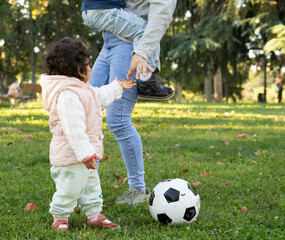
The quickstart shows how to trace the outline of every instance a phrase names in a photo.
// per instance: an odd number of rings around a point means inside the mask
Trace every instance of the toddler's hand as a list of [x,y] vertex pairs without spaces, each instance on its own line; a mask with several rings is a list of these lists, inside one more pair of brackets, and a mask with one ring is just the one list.
[[115,80],[118,81],[122,88],[123,89],[129,89],[136,85],[136,80],[127,80],[119,81],[117,77],[115,77]]
[[95,160],[93,159],[85,163],[86,168],[89,169],[94,169],[94,171],[97,167],[98,169],[98,166]]

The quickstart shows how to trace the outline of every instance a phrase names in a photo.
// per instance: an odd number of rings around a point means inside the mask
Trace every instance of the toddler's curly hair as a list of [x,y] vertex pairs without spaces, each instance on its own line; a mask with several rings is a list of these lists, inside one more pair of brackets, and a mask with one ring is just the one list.
[[46,75],[64,75],[70,77],[74,77],[79,79],[83,82],[83,78],[78,74],[78,69],[82,74],[86,74],[87,70],[86,69],[87,65],[89,65],[89,60],[90,54],[82,42],[79,40],[68,38],[63,38],[62,40],[53,44],[45,59]]

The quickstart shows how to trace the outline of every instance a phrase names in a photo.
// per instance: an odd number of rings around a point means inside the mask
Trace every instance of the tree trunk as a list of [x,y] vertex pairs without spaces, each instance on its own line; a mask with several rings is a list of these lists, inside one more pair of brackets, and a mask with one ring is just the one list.
[[214,76],[214,100],[217,102],[221,102],[223,98],[223,86],[222,77],[222,73],[220,68],[218,68]]
[[206,97],[207,102],[212,102],[212,85],[213,77],[212,58],[211,61],[209,61],[206,65],[206,74],[204,78],[205,97]]
[[175,85],[176,85],[176,92],[177,98],[177,102],[180,103],[182,102],[182,91],[183,87],[182,84],[183,86],[182,82],[178,81]]
[[33,29],[33,23],[32,12],[31,5],[29,11],[30,16],[29,25],[29,33],[30,49],[30,55],[31,73],[31,77],[32,83],[35,83],[36,79],[35,74],[35,59],[34,46]]

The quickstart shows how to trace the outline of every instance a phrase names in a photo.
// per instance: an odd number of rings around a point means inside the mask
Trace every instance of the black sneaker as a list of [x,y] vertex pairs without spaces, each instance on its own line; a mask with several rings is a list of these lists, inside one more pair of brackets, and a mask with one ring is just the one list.
[[152,75],[150,79],[144,84],[137,83],[137,91],[138,97],[139,99],[150,100],[166,100],[174,96],[174,92],[172,88],[163,86],[156,76],[155,77],[155,73],[152,73]]

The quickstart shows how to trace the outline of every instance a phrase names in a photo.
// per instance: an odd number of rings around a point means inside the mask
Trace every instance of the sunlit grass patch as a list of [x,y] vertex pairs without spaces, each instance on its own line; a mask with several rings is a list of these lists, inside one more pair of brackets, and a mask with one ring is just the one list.
[[[86,225],[84,214],[72,214],[70,219],[71,229],[69,233],[55,233],[50,231],[52,218],[48,212],[50,202],[55,189],[49,173],[49,145],[51,138],[48,126],[48,113],[39,105],[23,105],[10,108],[4,107],[0,109],[0,213],[0,239],[162,239],[284,239],[285,185],[285,169],[284,165],[285,151],[284,139],[285,131],[285,120],[284,105],[274,104],[213,104],[201,103],[179,104],[141,102],[137,104],[132,116],[132,120],[141,136],[143,144],[146,183],[151,189],[159,182],[169,178],[181,178],[194,183],[201,197],[201,209],[198,221],[189,225],[173,226],[164,226],[154,221],[149,212],[147,203],[136,206],[113,205],[116,198],[128,188],[127,183],[117,179],[126,177],[126,169],[118,146],[113,134],[108,131],[105,116],[103,126],[105,150],[104,160],[100,165],[100,175],[104,199],[104,214],[114,221],[120,224],[121,228],[114,231],[94,229]],[[25,212],[24,207],[31,202],[39,206],[33,213]],[[244,205],[248,210],[246,214],[240,211]]]

